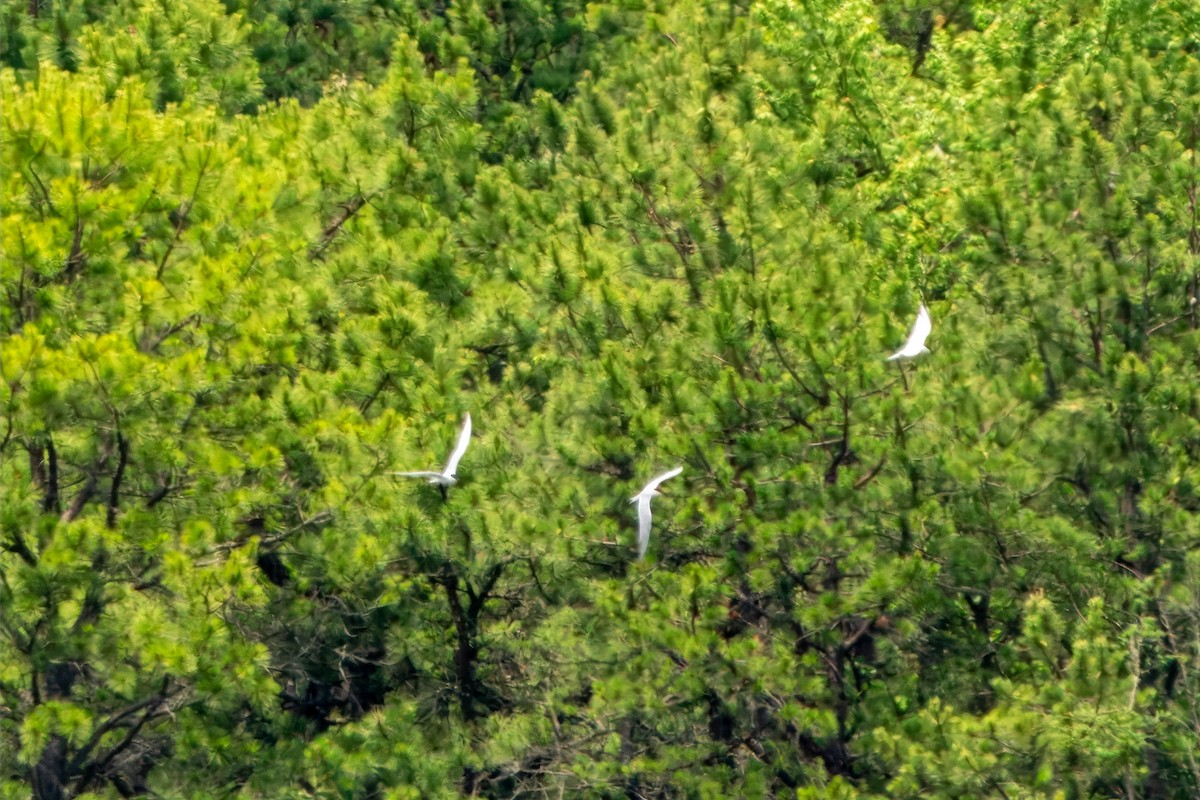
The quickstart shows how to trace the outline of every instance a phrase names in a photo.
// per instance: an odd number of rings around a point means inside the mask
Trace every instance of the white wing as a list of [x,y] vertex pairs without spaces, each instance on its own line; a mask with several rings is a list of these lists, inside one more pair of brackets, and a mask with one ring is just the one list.
[[680,474],[683,468],[680,466],[659,475],[652,479],[630,502],[636,501],[638,510],[638,559],[642,560],[648,547],[652,519],[650,502],[658,486],[663,482]]
[[649,497],[657,488],[661,483],[680,474],[683,468],[680,466],[659,475],[652,479],[642,490],[638,496],[645,496]]
[[450,457],[443,474],[446,476],[454,476],[456,473],[457,466],[467,449],[471,435],[472,427],[470,414],[466,413],[455,448]]
[[925,342],[931,332],[932,326],[930,315],[925,305],[921,304],[918,315],[908,338],[903,347],[886,360],[890,361],[902,358],[912,358],[921,354],[925,346]]
[[390,472],[389,474],[398,476],[417,477],[435,479],[439,479],[444,477],[442,473],[427,471],[416,471],[412,472]]
[[921,304],[919,310],[918,315],[905,348],[907,350],[919,351],[924,348],[926,340],[931,333],[932,325],[930,314],[926,306]]
[[638,502],[638,560],[643,558],[648,547],[652,519],[650,503],[652,495],[644,493],[637,498]]

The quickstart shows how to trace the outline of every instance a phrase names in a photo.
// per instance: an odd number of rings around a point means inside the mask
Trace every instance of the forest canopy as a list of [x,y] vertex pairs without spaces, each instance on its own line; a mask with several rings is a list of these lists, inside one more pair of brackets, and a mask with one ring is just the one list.
[[[728,2],[531,0],[21,0],[0,8],[0,375],[0,798],[374,798],[473,797],[1189,800],[1200,795],[1200,165],[1200,6],[1187,0],[732,0]],[[639,560],[637,492],[675,465],[683,471],[658,487],[646,556]],[[442,469],[469,413],[471,441],[447,487],[390,473]],[[933,319],[927,354],[889,363],[923,305]]]

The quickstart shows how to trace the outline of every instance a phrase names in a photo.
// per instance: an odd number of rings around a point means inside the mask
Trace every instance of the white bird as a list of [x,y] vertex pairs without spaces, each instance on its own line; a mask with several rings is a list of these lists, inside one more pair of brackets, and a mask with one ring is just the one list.
[[925,346],[925,342],[931,331],[932,325],[930,315],[925,305],[921,303],[917,318],[906,342],[903,347],[886,360],[890,361],[914,358],[924,353],[931,352]]
[[630,503],[638,502],[638,560],[642,559],[648,547],[651,525],[651,508],[650,503],[652,498],[661,494],[656,489],[661,483],[680,474],[683,468],[680,466],[659,475],[651,480],[638,494],[631,498]]
[[440,472],[426,471],[404,472],[391,472],[390,474],[399,476],[427,478],[428,483],[437,485],[445,498],[447,487],[456,484],[457,480],[456,469],[465,452],[470,440],[472,427],[470,414],[467,413],[460,431],[457,442],[444,470]]

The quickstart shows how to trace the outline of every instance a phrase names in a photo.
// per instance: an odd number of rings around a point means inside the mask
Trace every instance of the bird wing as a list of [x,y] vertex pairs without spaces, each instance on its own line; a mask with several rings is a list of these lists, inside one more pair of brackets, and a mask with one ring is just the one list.
[[925,339],[929,337],[929,332],[934,329],[934,322],[929,317],[929,309],[925,307],[925,303],[920,303],[920,309],[917,313],[917,322],[912,324],[912,332],[908,334],[908,341],[904,343],[904,349],[900,350],[907,355],[917,355],[925,345]]
[[923,303],[919,309],[917,318],[903,347],[885,360],[892,361],[902,358],[909,358],[919,355],[932,328],[931,319],[926,307]]
[[398,476],[417,477],[429,478],[432,479],[444,477],[442,473],[429,471],[416,471],[412,472],[390,472],[389,474]]
[[451,476],[455,475],[458,464],[466,451],[470,440],[472,428],[470,413],[466,413],[455,448],[450,457],[443,474],[446,476]]
[[907,349],[919,351],[925,346],[925,342],[931,332],[932,326],[931,318],[927,307],[921,303],[919,310],[918,315],[905,347]]
[[661,483],[680,474],[683,468],[680,466],[659,475],[654,478],[644,487],[639,495],[649,495],[656,490]]
[[638,560],[643,558],[648,547],[651,525],[651,509],[650,505],[651,497],[649,494],[644,494],[636,498],[638,501]]

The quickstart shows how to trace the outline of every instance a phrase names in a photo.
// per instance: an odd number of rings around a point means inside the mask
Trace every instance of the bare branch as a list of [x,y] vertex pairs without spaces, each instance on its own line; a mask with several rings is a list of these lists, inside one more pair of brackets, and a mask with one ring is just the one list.
[[82,218],[78,217],[78,209],[76,209],[76,220],[70,252],[64,264],[63,274],[66,279],[70,280],[77,276],[86,262],[86,257],[82,249],[82,241],[84,229],[84,224]]
[[60,517],[60,522],[69,523],[76,519],[82,511],[84,506],[94,495],[96,491],[100,472],[104,467],[111,454],[111,445],[108,445],[88,471],[88,475],[85,485],[77,494],[71,505]]
[[[333,510],[326,509],[286,530],[260,537],[260,546],[276,544],[291,535],[307,527],[323,524],[333,519]],[[197,566],[208,566],[219,562],[216,554],[232,551],[243,546],[248,542],[250,537],[245,537],[214,545],[212,549],[213,556],[197,562]]]
[[72,772],[78,771],[104,735],[120,726],[130,717],[148,707],[156,705],[161,702],[162,698],[159,694],[155,695],[129,705],[115,714],[99,726],[95,730],[89,739],[78,751],[70,766]]
[[880,460],[868,473],[855,482],[853,488],[856,490],[862,489],[876,477],[886,463],[886,453]]
[[324,229],[318,242],[311,247],[309,253],[309,258],[314,260],[319,259],[337,236],[343,226],[359,212],[367,202],[367,197],[360,193],[354,195],[347,201],[341,204],[342,213],[338,216]]
[[[82,790],[96,775],[102,774],[119,754],[128,748],[146,723],[155,718],[168,714],[171,710],[162,708],[171,694],[168,690],[170,685],[170,678],[164,677],[159,692],[155,695],[126,708],[100,726],[72,761],[70,772],[78,774],[75,787],[77,792]],[[85,765],[86,756],[96,747],[103,735],[123,725],[134,714],[142,710],[140,718],[132,725],[121,740],[103,756]]]
[[145,353],[154,353],[165,340],[200,320],[200,314],[193,313],[176,323],[166,326],[152,338],[145,332],[141,338],[138,345],[139,350]]
[[195,205],[202,182],[208,171],[214,149],[210,148],[206,152],[202,162],[190,197],[182,203],[180,209],[172,240],[168,245],[157,267],[155,276],[160,282],[169,259],[181,238],[182,232]]
[[119,430],[117,434],[118,452],[118,464],[112,481],[106,517],[106,528],[115,529],[119,503],[120,486],[128,460],[129,450],[128,442]]

